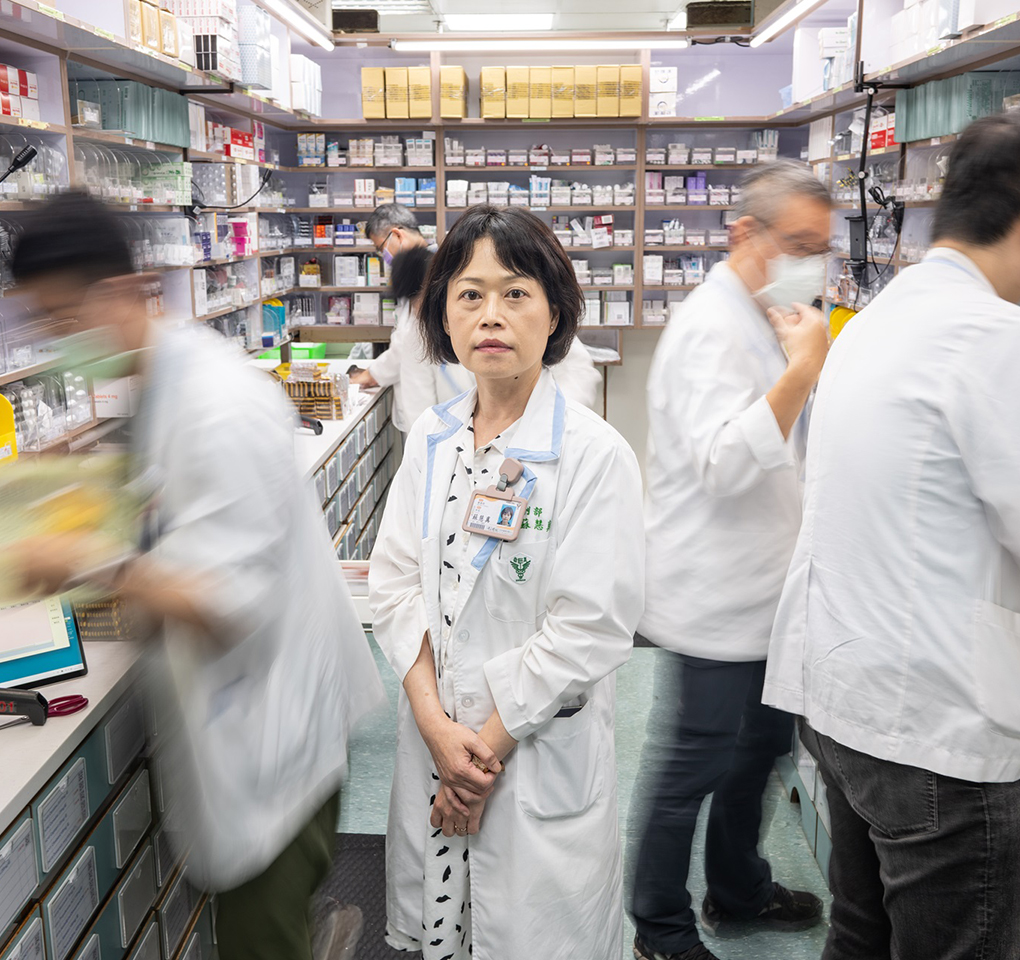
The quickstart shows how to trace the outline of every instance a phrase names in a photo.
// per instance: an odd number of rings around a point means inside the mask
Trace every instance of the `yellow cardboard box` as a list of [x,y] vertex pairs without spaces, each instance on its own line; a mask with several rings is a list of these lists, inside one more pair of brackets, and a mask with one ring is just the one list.
[[618,117],[620,113],[620,67],[616,65],[601,66],[597,67],[597,117]]
[[571,66],[560,67],[554,66],[552,70],[552,116],[557,118],[574,117],[575,78],[575,68]]
[[643,95],[643,76],[641,64],[627,64],[620,67],[619,115],[623,117],[637,117],[641,115]]
[[482,66],[480,75],[481,95],[480,112],[482,117],[488,119],[501,119],[506,117],[506,69],[501,66]]
[[575,90],[574,113],[575,117],[597,117],[597,66],[577,65],[574,70],[575,78]]
[[506,117],[511,118],[529,118],[530,102],[530,68],[526,66],[507,66],[506,73],[507,97],[506,102]]
[[142,23],[141,0],[126,0],[126,10],[127,38],[134,43],[141,44],[143,39],[142,32]]
[[385,67],[385,91],[386,117],[390,119],[409,119],[408,81],[408,67]]
[[467,80],[464,68],[460,66],[444,65],[440,67],[440,118],[461,119],[466,116],[467,90]]
[[533,118],[546,119],[552,117],[552,67],[530,67],[529,97],[529,116]]
[[362,97],[362,110],[364,119],[383,119],[386,115],[385,92],[385,76],[383,67],[363,67],[361,71]]
[[159,7],[143,1],[141,5],[142,17],[142,39],[143,45],[157,52],[161,52],[161,41],[159,17]]
[[160,8],[161,51],[165,56],[178,57],[178,32],[175,14]]
[[417,119],[431,119],[432,113],[431,67],[427,66],[408,67],[408,87],[409,117]]

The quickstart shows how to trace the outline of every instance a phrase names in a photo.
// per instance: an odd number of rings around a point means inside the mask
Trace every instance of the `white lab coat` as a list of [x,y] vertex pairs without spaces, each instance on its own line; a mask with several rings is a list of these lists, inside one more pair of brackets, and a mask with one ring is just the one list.
[[208,890],[230,889],[264,870],[340,785],[346,766],[346,741],[358,718],[386,699],[371,652],[329,540],[309,479],[300,474],[293,455],[295,416],[282,391],[219,336],[194,328],[161,334],[139,414],[140,452],[160,485],[151,552],[160,563],[201,579],[213,595],[233,647],[216,657],[186,624],[170,621],[165,626],[164,687],[177,689],[185,764],[164,785],[178,803],[186,841],[192,844],[188,866],[194,883]]
[[764,661],[775,612],[801,521],[801,480],[809,405],[785,441],[766,396],[788,365],[770,322],[728,263],[715,265],[702,286],[676,308],[657,346],[648,382],[649,448],[646,514],[648,585],[641,632],[658,645],[686,655],[722,661]]
[[[422,413],[473,388],[475,383],[473,374],[458,363],[433,364],[425,359],[424,349],[417,318],[412,314],[402,334],[400,353],[399,394],[395,402],[401,406],[401,421],[411,426]],[[566,357],[558,364],[549,368],[567,398],[598,413],[602,408],[602,376],[594,364],[590,352],[576,336]]]
[[[818,388],[809,440],[804,522],[776,618],[763,699],[767,703],[804,716],[820,733],[871,756],[975,782],[1020,780],[1020,730],[1006,731],[993,722],[997,706],[1015,710],[1020,669],[1020,435],[1015,418],[1020,406],[1020,308],[999,298],[975,264],[957,251],[935,248],[920,265],[910,267],[845,328],[831,349]],[[1004,688],[1005,703],[994,698]]]
[[[458,719],[478,731],[496,707],[509,733],[518,740],[484,812],[480,834],[469,839],[474,957],[478,960],[618,960],[622,952],[622,895],[614,750],[615,670],[628,659],[643,597],[643,550],[640,519],[640,475],[633,452],[616,432],[592,412],[565,400],[548,371],[542,374],[507,453],[526,464],[524,491],[554,527],[548,536],[533,527],[487,556],[495,541],[473,536],[452,628]],[[401,680],[416,660],[425,632],[440,635],[439,533],[457,453],[451,437],[473,414],[475,391],[426,413],[413,428],[392,490],[372,560],[370,590],[376,638]],[[387,837],[387,907],[390,927],[407,936],[421,938],[423,870],[432,763],[405,696],[400,697],[397,755]],[[532,559],[532,576],[519,584],[509,561],[522,552]],[[553,718],[563,705],[579,698],[586,704],[573,718]]]

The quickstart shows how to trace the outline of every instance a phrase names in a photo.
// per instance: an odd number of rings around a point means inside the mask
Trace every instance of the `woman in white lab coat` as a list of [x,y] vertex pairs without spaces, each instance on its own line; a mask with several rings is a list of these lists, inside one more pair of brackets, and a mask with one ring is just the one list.
[[[431,266],[420,312],[423,339],[434,362],[457,360],[476,376],[477,388],[426,413],[411,430],[371,563],[370,586],[376,638],[403,683],[387,842],[388,941],[403,950],[422,949],[426,960],[618,960],[622,953],[622,899],[614,745],[615,670],[627,660],[644,599],[640,477],[634,453],[606,422],[565,398],[548,369],[568,351],[583,301],[569,262],[547,225],[522,209],[479,207],[460,217]],[[520,529],[513,541],[463,531],[463,524],[481,506],[475,498],[504,474],[511,494],[528,501],[519,507]]]

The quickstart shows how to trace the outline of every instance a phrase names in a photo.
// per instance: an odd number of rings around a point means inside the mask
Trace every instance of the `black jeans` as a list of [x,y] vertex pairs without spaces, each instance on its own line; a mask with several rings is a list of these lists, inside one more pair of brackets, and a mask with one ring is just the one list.
[[842,745],[805,727],[802,739],[819,762],[830,811],[833,847],[829,870],[833,904],[824,960],[1016,960],[1020,955],[1020,783],[973,783],[875,758]]
[[772,892],[771,869],[758,852],[763,793],[776,757],[791,749],[794,717],[760,704],[766,662],[721,662],[669,653],[655,686],[659,701],[679,705],[662,742],[656,745],[654,723],[663,721],[653,713],[649,740],[642,755],[642,768],[653,773],[648,802],[635,832],[638,839],[629,859],[630,908],[638,933],[648,943],[664,953],[683,952],[700,941],[687,883],[698,812],[706,795],[713,793],[706,838],[705,871],[709,893],[720,908],[739,918],[753,917],[769,902]]

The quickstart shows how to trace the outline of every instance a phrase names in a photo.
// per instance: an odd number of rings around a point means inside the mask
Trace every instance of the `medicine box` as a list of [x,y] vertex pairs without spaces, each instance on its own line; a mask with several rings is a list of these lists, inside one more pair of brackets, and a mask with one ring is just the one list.
[[620,66],[616,65],[597,66],[597,117],[618,117],[620,113]]
[[363,67],[361,71],[362,93],[362,111],[364,119],[383,119],[386,115],[385,92],[385,76],[383,68]]
[[619,107],[619,116],[624,117],[640,117],[642,104],[642,67],[638,64],[628,64],[620,66]]
[[574,70],[575,82],[575,90],[574,113],[575,117],[592,117],[597,116],[597,66],[577,65]]
[[408,89],[409,117],[413,119],[431,119],[432,113],[431,68],[426,66],[407,67],[408,77]]
[[649,87],[650,93],[670,92],[677,93],[678,72],[676,67],[652,66],[649,72]]
[[553,66],[552,71],[552,116],[556,118],[568,118],[574,116],[575,83],[575,68],[571,66]]
[[480,75],[481,99],[480,108],[481,116],[486,119],[501,119],[506,117],[506,68],[501,66],[482,66]]
[[540,119],[547,119],[552,117],[552,67],[531,67],[529,82],[529,117]]
[[467,91],[467,78],[463,67],[452,65],[442,65],[440,69],[440,117],[450,119],[463,119],[466,115]]

